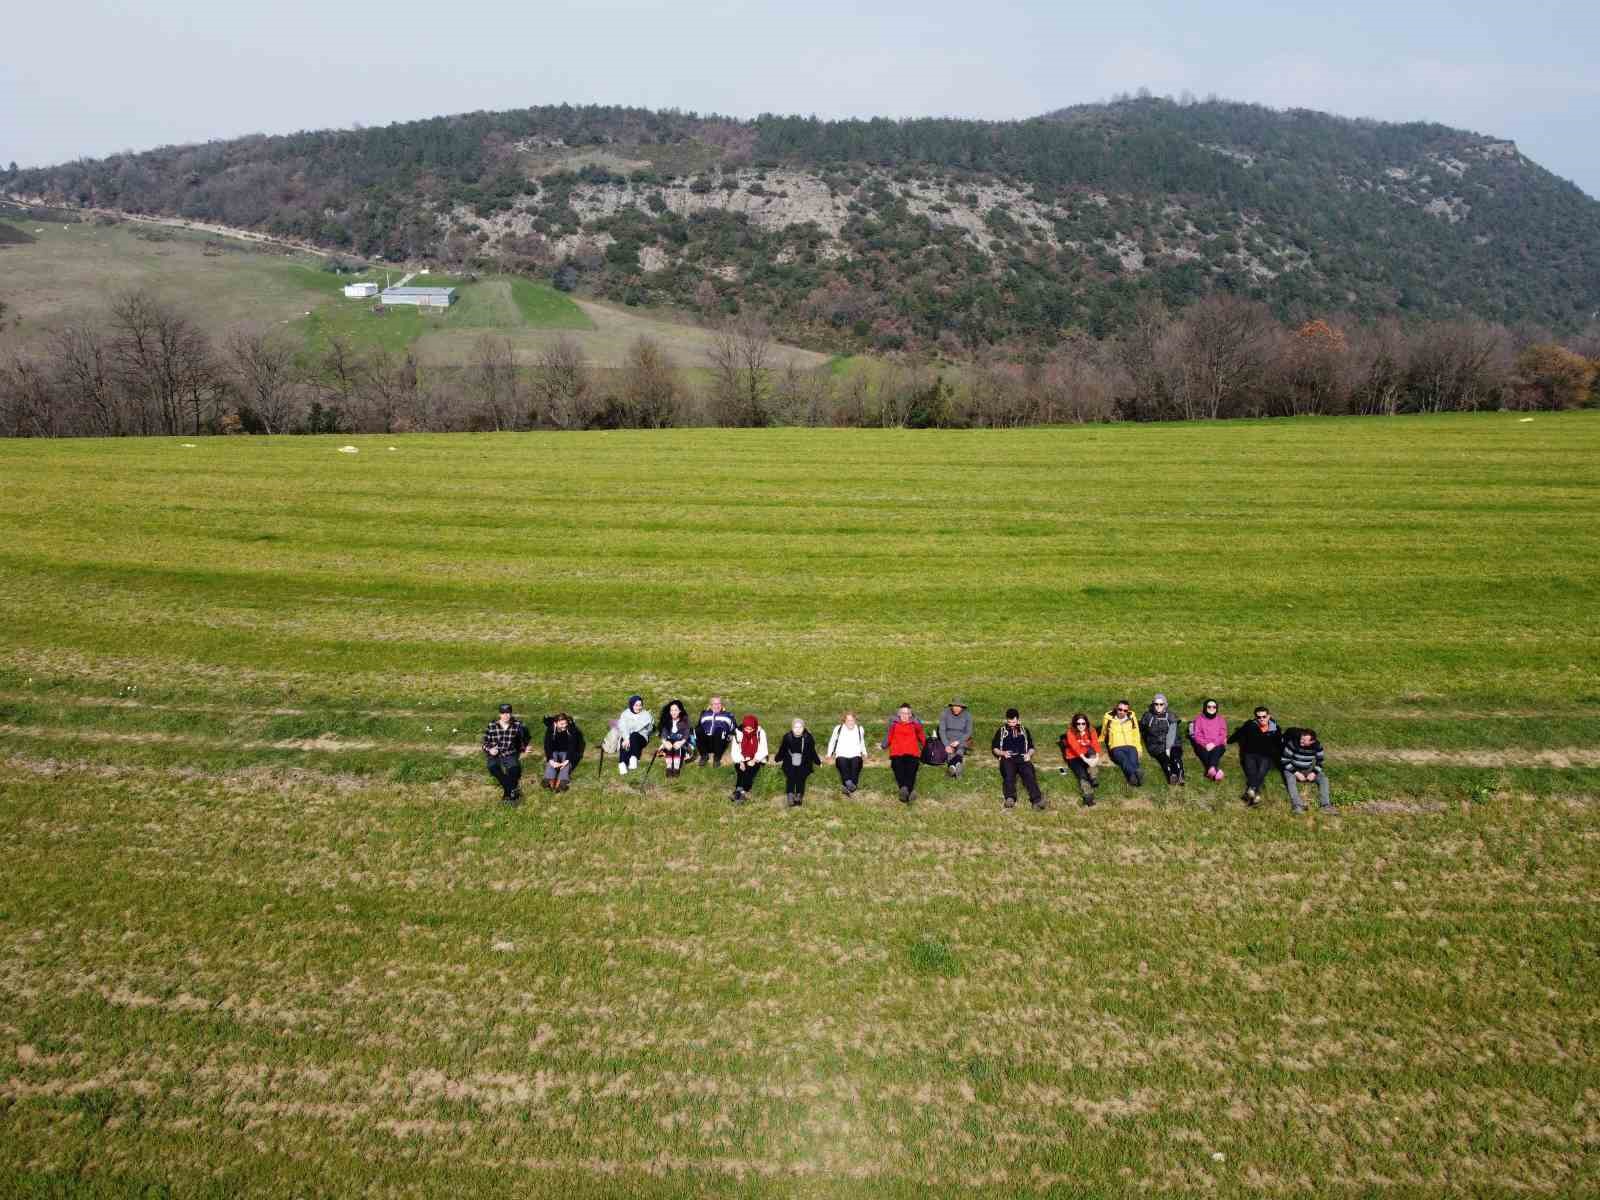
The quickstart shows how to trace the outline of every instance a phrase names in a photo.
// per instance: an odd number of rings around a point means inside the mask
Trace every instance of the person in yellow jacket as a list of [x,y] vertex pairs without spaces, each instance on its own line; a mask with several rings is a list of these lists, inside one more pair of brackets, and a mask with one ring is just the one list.
[[1128,783],[1136,788],[1142,786],[1142,774],[1140,768],[1140,754],[1141,734],[1129,700],[1119,700],[1104,716],[1100,730],[1102,742],[1112,760],[1121,770]]

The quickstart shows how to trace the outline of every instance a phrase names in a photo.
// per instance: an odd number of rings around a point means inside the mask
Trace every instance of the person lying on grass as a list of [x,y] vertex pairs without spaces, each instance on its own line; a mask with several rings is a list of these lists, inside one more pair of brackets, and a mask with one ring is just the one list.
[[857,790],[862,770],[867,760],[867,742],[864,727],[860,726],[855,712],[847,710],[842,716],[840,723],[833,727],[827,746],[827,761],[836,767],[844,794],[850,796]]
[[777,761],[786,778],[786,807],[799,807],[803,802],[807,779],[815,767],[821,765],[814,737],[801,718],[795,717],[790,728],[779,742]]
[[531,736],[525,724],[515,717],[511,703],[501,703],[497,718],[488,724],[483,735],[482,746],[488,771],[503,790],[503,803],[514,808],[520,801],[521,759],[531,742]]
[[1316,783],[1319,793],[1319,807],[1325,812],[1334,812],[1325,765],[1325,751],[1313,729],[1292,727],[1284,731],[1280,763],[1284,781],[1291,805],[1291,811],[1298,814],[1305,812],[1305,805],[1300,796],[1299,785]]
[[731,746],[733,764],[735,771],[735,785],[731,799],[734,805],[744,805],[754,785],[758,772],[769,756],[767,735],[754,714],[747,714],[742,720]]
[[1003,809],[1009,810],[1015,808],[1019,778],[1027,789],[1033,809],[1042,811],[1046,806],[1032,760],[1036,749],[1031,733],[1020,721],[1019,709],[1009,708],[1006,712],[1004,723],[997,728],[991,742],[991,751],[999,763],[1002,782]]
[[564,711],[543,717],[545,729],[543,748],[545,763],[541,785],[545,789],[561,793],[569,788],[572,773],[581,761],[585,748],[584,736],[574,720]]

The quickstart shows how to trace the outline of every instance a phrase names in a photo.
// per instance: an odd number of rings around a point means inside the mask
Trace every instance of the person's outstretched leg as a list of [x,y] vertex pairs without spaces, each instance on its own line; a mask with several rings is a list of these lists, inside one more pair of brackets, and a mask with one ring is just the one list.
[[1000,765],[1002,784],[1002,796],[1003,808],[1008,809],[1013,808],[1016,802],[1017,779],[1018,773],[1018,761],[1013,759],[1000,759]]
[[1036,809],[1041,809],[1045,807],[1043,795],[1038,779],[1037,772],[1033,764],[1028,762],[1020,762],[1018,766],[1018,772],[1029,795],[1031,805]]
[[1304,812],[1304,807],[1293,771],[1285,768],[1281,773],[1291,806],[1291,812],[1297,814]]

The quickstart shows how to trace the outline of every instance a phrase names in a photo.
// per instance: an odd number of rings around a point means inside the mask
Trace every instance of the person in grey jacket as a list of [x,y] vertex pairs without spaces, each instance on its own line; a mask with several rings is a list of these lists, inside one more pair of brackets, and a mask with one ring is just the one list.
[[1314,730],[1307,728],[1290,728],[1284,731],[1281,758],[1282,775],[1290,799],[1292,812],[1299,814],[1306,810],[1297,785],[1316,783],[1319,793],[1319,806],[1324,813],[1334,812],[1325,764],[1325,751]]
[[1169,785],[1183,786],[1186,782],[1183,764],[1182,739],[1182,722],[1169,708],[1166,696],[1158,692],[1147,710],[1140,718],[1139,726],[1145,750],[1162,769]]
[[973,718],[961,698],[954,698],[941,714],[938,723],[938,735],[947,752],[947,774],[953,778],[960,778],[964,769],[964,756],[972,741],[973,733]]
[[616,721],[619,738],[618,765],[619,774],[626,776],[630,770],[638,770],[639,758],[647,745],[655,726],[654,720],[646,710],[642,697],[636,694],[629,697],[627,706],[619,715]]

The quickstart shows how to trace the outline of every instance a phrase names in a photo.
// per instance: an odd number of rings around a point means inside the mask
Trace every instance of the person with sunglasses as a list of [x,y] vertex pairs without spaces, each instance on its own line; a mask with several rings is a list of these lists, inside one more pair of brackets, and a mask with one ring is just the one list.
[[1156,693],[1148,710],[1139,718],[1139,727],[1145,750],[1161,768],[1169,786],[1184,786],[1186,782],[1184,774],[1180,719],[1170,711],[1165,693]]
[[1101,742],[1087,715],[1080,712],[1073,715],[1066,730],[1058,740],[1065,765],[1061,770],[1064,775],[1070,770],[1078,782],[1083,807],[1095,806],[1095,789],[1097,785],[1101,751]]
[[1188,731],[1192,750],[1203,766],[1207,778],[1220,783],[1224,778],[1221,763],[1226,753],[1229,733],[1226,720],[1221,714],[1218,700],[1208,697],[1203,703],[1201,710],[1190,723]]
[[1122,772],[1127,782],[1134,787],[1142,786],[1142,773],[1140,767],[1140,728],[1132,714],[1131,701],[1120,700],[1103,717],[1100,734],[1109,756]]
[[1281,731],[1266,706],[1260,706],[1255,709],[1251,720],[1240,725],[1228,738],[1228,743],[1239,745],[1242,769],[1245,775],[1245,788],[1241,798],[1247,807],[1255,807],[1260,803],[1262,790],[1269,773],[1279,765],[1282,756],[1283,742]]

